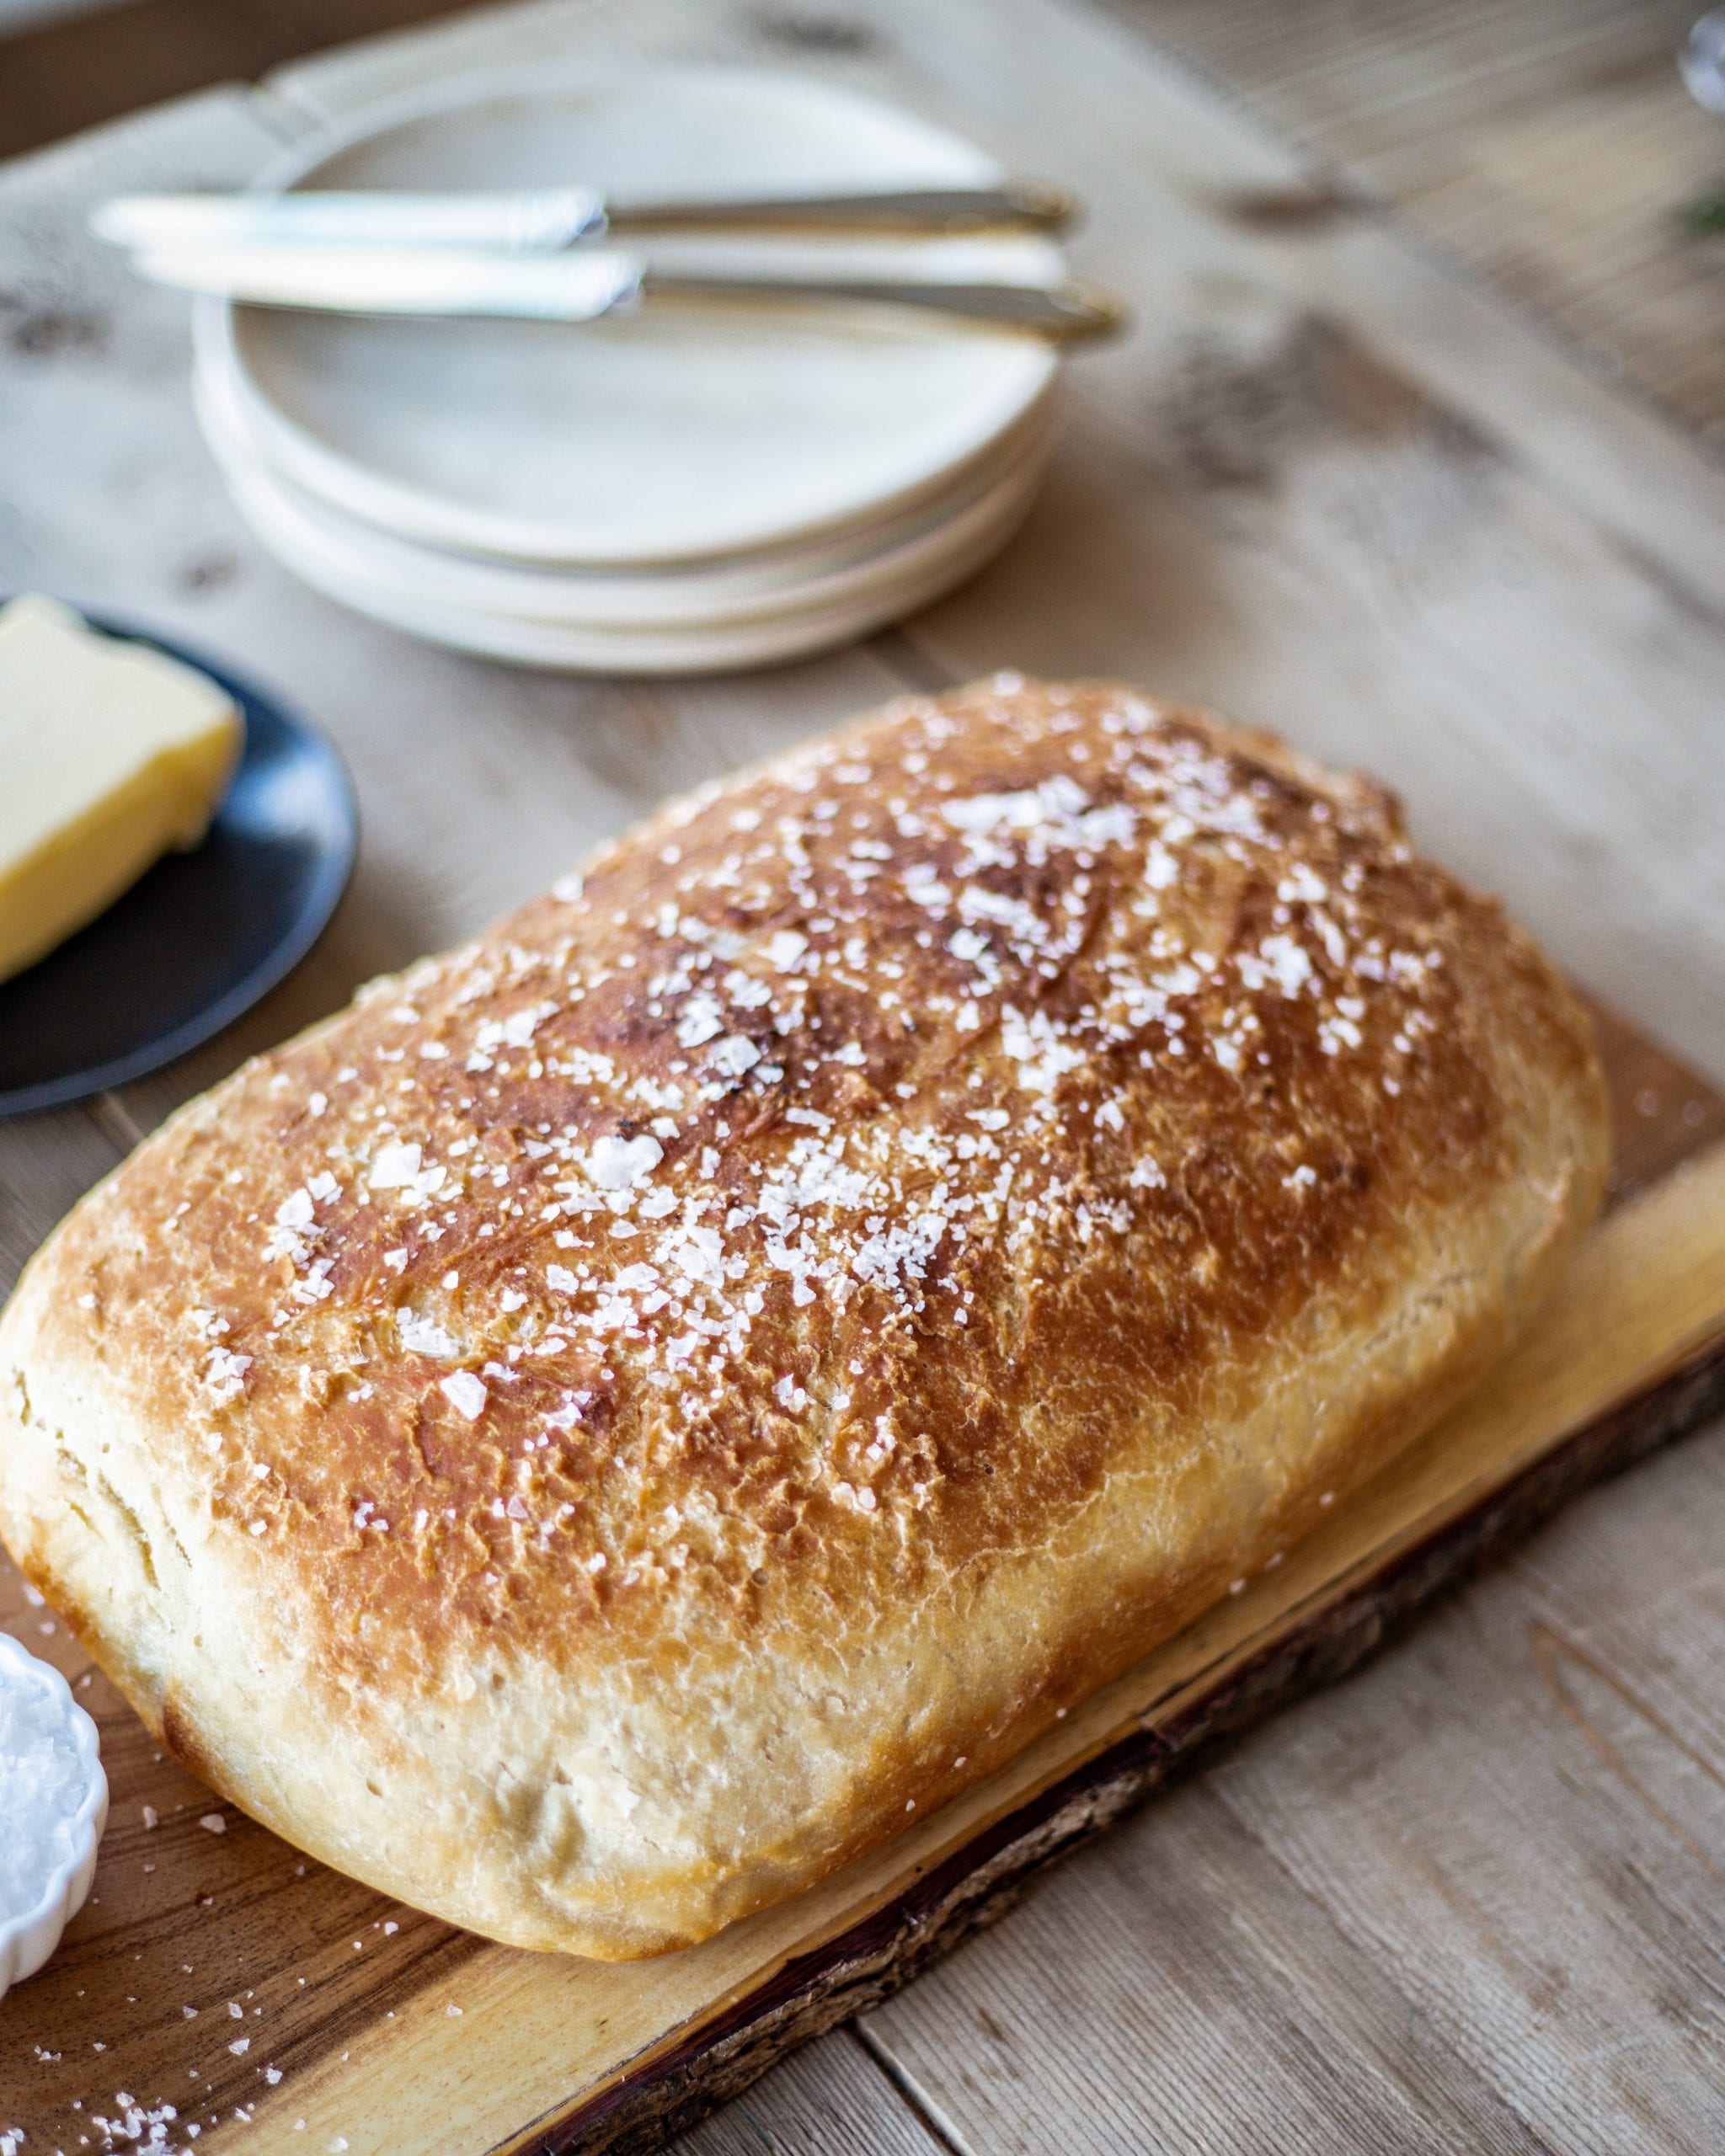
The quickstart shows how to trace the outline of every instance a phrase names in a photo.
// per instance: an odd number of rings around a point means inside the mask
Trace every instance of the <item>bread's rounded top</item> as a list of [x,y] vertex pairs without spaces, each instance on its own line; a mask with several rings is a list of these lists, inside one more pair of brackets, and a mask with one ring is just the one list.
[[811,1624],[811,1612],[903,1606],[1049,1533],[1098,1486],[1125,1420],[1226,1406],[1261,1342],[1350,1273],[1386,1279],[1383,1252],[1472,1187],[1511,1173],[1558,1107],[1593,1086],[1583,1025],[1551,971],[1494,908],[1410,852],[1388,796],[1119,686],[1045,686],[1004,676],[945,697],[912,700],[663,813],[478,942],[374,986],[349,1014],[254,1063],[154,1138],[56,1238],[22,1318],[51,1353],[72,1342],[223,1534],[279,1571],[294,1625],[335,1673],[397,1689],[472,1682],[473,1642],[574,1671],[597,1649],[659,1664]]

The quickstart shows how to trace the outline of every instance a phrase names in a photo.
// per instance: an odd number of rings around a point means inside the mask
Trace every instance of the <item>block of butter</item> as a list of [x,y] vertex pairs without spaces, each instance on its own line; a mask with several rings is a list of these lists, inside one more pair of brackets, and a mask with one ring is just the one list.
[[242,719],[227,692],[200,670],[147,646],[99,633],[72,610],[43,596],[24,595],[0,608],[0,981],[22,971],[104,910],[167,851],[198,844],[231,778],[243,743]]

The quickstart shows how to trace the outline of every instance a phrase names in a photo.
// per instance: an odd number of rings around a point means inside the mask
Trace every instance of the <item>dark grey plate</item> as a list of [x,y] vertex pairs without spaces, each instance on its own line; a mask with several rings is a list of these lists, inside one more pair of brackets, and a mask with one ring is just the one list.
[[323,929],[350,875],[358,835],[351,783],[333,747],[321,734],[222,665],[174,643],[104,620],[94,626],[156,645],[197,667],[227,688],[243,712],[246,739],[240,764],[205,841],[194,851],[166,856],[101,916],[27,971],[0,985],[0,1118],[60,1105],[135,1079],[185,1053],[237,1018],[288,973]]

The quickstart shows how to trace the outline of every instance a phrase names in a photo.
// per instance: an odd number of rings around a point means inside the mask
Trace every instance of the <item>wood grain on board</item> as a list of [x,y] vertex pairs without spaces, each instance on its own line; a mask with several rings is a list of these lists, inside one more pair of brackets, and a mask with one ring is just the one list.
[[[1639,1028],[1725,1075],[1725,781],[1714,753],[1725,639],[1720,478],[1530,331],[1369,218],[1272,216],[1322,177],[1157,56],[1119,17],[1039,0],[879,0],[852,14],[640,2],[477,16],[145,115],[0,177],[0,275],[16,334],[0,348],[0,584],[42,584],[241,656],[334,733],[357,775],[366,835],[360,878],[319,953],[240,1027],[174,1069],[85,1110],[0,1129],[0,1258],[13,1267],[72,1197],[176,1102],[386,967],[473,929],[652,800],[887,693],[1007,663],[1124,675],[1220,705],[1402,785],[1424,845],[1511,900],[1590,990],[1636,1019],[1605,1031],[1618,1106],[1618,1203],[1572,1294],[1464,1433],[1428,1443],[1328,1540],[1298,1551],[975,1801],[855,1876],[697,1955],[622,1972],[505,1954],[321,1872],[181,1776],[92,1677],[118,1798],[100,1879],[62,1961],[7,2001],[0,2031],[0,2122],[67,2150],[137,2137],[168,2103],[203,2147],[454,2148],[553,2144],[585,2084],[593,2134],[649,2143],[823,2019],[848,2012],[996,1907],[1022,1871],[1194,1757],[1200,1739],[1350,1658],[1464,1561],[1706,1402],[1725,1186],[1716,1139],[1725,1103]],[[948,602],[863,649],[747,680],[650,686],[521,675],[411,645],[299,589],[244,534],[197,442],[186,395],[184,312],[82,238],[88,203],[121,186],[234,184],[296,129],[454,66],[628,55],[794,63],[897,96],[1092,199],[1081,264],[1128,289],[1138,334],[1075,368],[1069,432],[1044,504],[1001,563]],[[1705,1785],[1725,1749],[1703,1562],[1710,1455],[1696,1445],[1609,1492],[1617,1569],[1500,1573],[1486,1591],[1516,1634],[1469,1657],[1464,1604],[1360,1681],[1279,1726],[1039,1890],[1031,1911],[862,2022],[862,2045],[838,2036],[774,2078],[752,2146],[1152,2147],[1694,2147],[1719,2075],[1696,2060],[1725,1899],[1686,1850],[1708,1845]],[[1452,1757],[1502,1793],[1506,1839],[1485,1899],[1452,1858],[1493,1801],[1442,1774]],[[1573,1904],[1546,1953],[1514,1897],[1520,1855],[1561,1826],[1533,1910]],[[0,1621],[83,1673],[51,1615],[11,1600]],[[1434,1795],[1386,1766],[1371,1700],[1385,1699]],[[1600,1826],[1591,1769],[1638,1823]],[[1587,1993],[1578,2050],[1562,2002]],[[821,2085],[845,2124],[812,2126]],[[1601,1414],[1627,1387],[1651,1409]],[[1459,1753],[1413,1741],[1436,1721]]]

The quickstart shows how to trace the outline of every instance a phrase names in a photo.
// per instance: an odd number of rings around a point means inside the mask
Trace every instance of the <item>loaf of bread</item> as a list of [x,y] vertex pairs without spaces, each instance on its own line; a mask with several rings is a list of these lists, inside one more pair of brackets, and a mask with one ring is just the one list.
[[798,1890],[937,1806],[1280,1550],[1406,1442],[1500,1348],[1597,1203],[1607,1139],[1600,1080],[1583,1013],[1547,962],[1497,908],[1413,854],[1383,791],[1125,688],[1001,678],[882,712],[667,808],[474,943],[417,965],[188,1106],[77,1208],[31,1264],[0,1326],[0,1530],[17,1559],[174,1753],[213,1787],[305,1850],[405,1900],[507,1942],[619,1959],[679,1947]]

